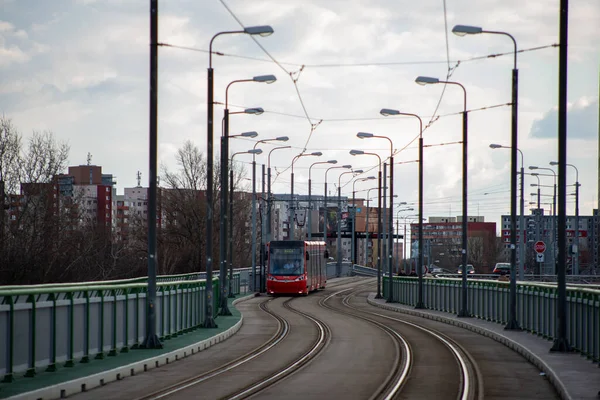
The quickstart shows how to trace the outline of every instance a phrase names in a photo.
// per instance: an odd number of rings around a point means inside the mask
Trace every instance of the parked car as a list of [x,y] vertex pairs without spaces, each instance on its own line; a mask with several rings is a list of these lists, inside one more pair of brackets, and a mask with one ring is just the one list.
[[511,264],[509,263],[497,263],[496,262],[495,267],[492,273],[495,274],[505,275],[510,273]]
[[[475,270],[473,265],[471,264],[467,264],[467,274],[475,274]],[[458,274],[462,274],[462,265],[463,264],[459,265],[457,272]]]

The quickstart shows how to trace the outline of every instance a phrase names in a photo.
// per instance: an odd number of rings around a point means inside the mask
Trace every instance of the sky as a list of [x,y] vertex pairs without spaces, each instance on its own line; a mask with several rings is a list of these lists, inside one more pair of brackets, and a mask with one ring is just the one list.
[[[174,154],[188,140],[206,152],[207,78],[209,41],[217,32],[241,30],[241,26],[271,25],[275,34],[256,38],[241,34],[220,35],[213,43],[213,57],[215,101],[224,103],[228,83],[271,73],[279,79],[273,84],[246,82],[232,85],[227,93],[231,112],[261,106],[266,112],[259,116],[239,114],[230,117],[230,135],[256,130],[261,140],[287,135],[289,142],[257,145],[265,152],[255,160],[266,165],[270,149],[284,144],[292,147],[271,152],[274,193],[290,193],[290,160],[303,152],[322,151],[323,157],[301,157],[294,163],[295,193],[307,194],[310,164],[331,159],[367,171],[358,177],[377,175],[377,157],[349,155],[351,148],[377,153],[385,160],[391,151],[388,139],[357,139],[356,132],[368,132],[391,139],[396,164],[394,184],[397,201],[418,207],[418,121],[410,117],[382,117],[378,110],[388,107],[421,116],[424,124],[424,217],[461,215],[462,169],[462,130],[463,91],[457,85],[416,85],[415,78],[421,74],[463,84],[467,93],[468,125],[468,155],[469,215],[482,215],[486,221],[500,223],[500,216],[510,212],[510,149],[489,149],[491,142],[510,147],[512,42],[508,36],[488,34],[459,37],[450,32],[455,24],[482,26],[485,30],[509,32],[517,41],[519,72],[518,148],[522,151],[526,173],[530,165],[553,169],[548,162],[557,161],[558,48],[550,46],[559,42],[559,0],[423,0],[419,2],[404,0],[255,0],[172,0],[159,2],[159,42],[168,45],[159,47],[158,97],[159,164],[172,171],[178,169]],[[149,0],[0,0],[0,112],[11,119],[26,139],[35,131],[51,130],[57,139],[70,144],[70,165],[86,164],[89,152],[93,163],[116,177],[118,193],[137,184],[136,174],[142,172],[142,186],[148,186],[149,78]],[[567,162],[577,167],[580,186],[580,215],[590,215],[598,203],[598,102],[600,1],[596,0],[571,0],[569,14]],[[351,174],[342,176],[342,194],[364,197],[373,182],[348,183]],[[315,165],[311,171],[312,193],[322,193],[327,165]],[[542,203],[552,203],[552,176],[541,176]],[[529,215],[529,207],[537,177],[525,176],[525,212]],[[230,141],[231,153],[253,148],[254,140],[237,138]],[[223,104],[215,104],[215,153],[217,157]],[[328,187],[335,191],[341,169],[328,171]],[[576,183],[575,168],[567,167],[567,185]],[[574,196],[567,196],[568,214],[574,214]],[[248,168],[251,156],[240,155],[235,157]]]

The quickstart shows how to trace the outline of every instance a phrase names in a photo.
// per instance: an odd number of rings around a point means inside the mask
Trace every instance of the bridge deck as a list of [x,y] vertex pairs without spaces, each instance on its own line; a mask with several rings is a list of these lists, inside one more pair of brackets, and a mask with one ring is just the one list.
[[598,366],[577,353],[549,353],[553,342],[539,336],[523,331],[504,331],[504,325],[476,318],[460,318],[453,314],[441,311],[427,310],[417,310],[412,307],[396,303],[387,303],[385,299],[375,299],[373,294],[368,297],[370,303],[379,307],[455,325],[487,336],[504,344],[521,354],[543,372],[555,387],[563,399],[597,399],[600,394],[600,371]]

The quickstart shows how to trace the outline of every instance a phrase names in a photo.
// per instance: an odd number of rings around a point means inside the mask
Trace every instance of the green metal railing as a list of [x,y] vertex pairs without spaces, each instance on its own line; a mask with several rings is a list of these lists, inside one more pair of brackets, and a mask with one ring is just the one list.
[[[0,376],[4,376],[1,382],[13,382],[16,373],[24,372],[25,377],[32,377],[43,368],[49,372],[55,371],[59,362],[64,362],[64,367],[74,367],[77,361],[87,363],[91,358],[102,359],[138,347],[144,336],[146,307],[145,301],[147,289],[146,277],[116,281],[0,287]],[[156,310],[157,332],[163,341],[200,328],[205,316],[205,279],[198,279],[199,273],[158,277]],[[213,309],[218,309],[220,291],[218,277],[213,282]],[[232,288],[235,295],[240,294],[240,274],[234,274]]]
[[[596,363],[600,361],[600,290],[578,286],[576,287],[567,287],[567,338],[572,347],[586,357]],[[523,329],[548,339],[554,339],[556,332],[556,306],[558,294],[556,285],[546,284],[523,283],[519,282],[517,286],[517,319]],[[468,310],[474,317],[503,324],[507,323],[509,315],[509,282],[485,280],[469,280],[467,284],[468,296]],[[461,290],[461,279],[424,278],[423,295],[425,308],[457,314],[460,308]],[[392,293],[394,301],[408,305],[416,306],[418,279],[414,277],[393,277]],[[383,284],[383,295],[387,298],[388,284]],[[384,282],[389,282],[388,277],[384,277]]]

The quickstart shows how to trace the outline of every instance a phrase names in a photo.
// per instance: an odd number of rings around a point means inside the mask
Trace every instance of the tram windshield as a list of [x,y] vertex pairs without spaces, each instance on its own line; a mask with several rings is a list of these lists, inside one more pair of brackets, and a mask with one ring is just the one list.
[[303,248],[270,248],[269,265],[269,273],[273,275],[302,275],[304,272],[304,252]]

